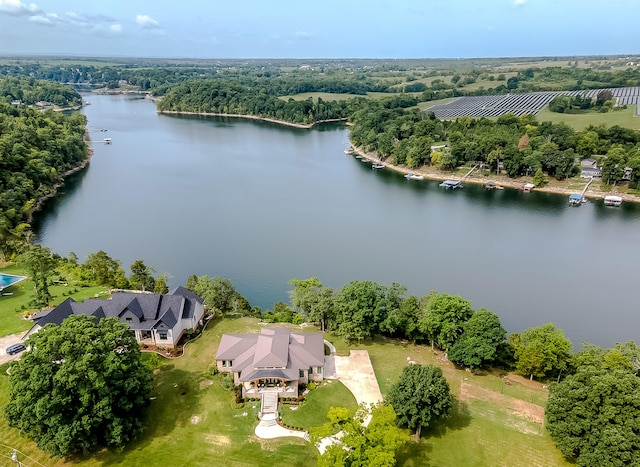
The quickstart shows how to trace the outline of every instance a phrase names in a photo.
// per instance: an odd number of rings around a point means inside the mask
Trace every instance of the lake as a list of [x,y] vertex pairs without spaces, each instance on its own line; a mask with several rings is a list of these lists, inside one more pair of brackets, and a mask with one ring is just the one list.
[[[463,190],[442,190],[435,181],[408,181],[399,173],[372,170],[370,165],[343,153],[348,141],[348,127],[332,123],[308,130],[240,119],[157,115],[153,102],[133,96],[85,95],[92,104],[84,108],[95,153],[88,168],[70,178],[61,195],[49,202],[36,221],[36,239],[62,256],[74,251],[81,259],[101,249],[122,262],[127,274],[132,261],[142,259],[159,273],[168,272],[170,286],[182,285],[190,274],[228,277],[251,304],[266,309],[278,301],[288,301],[289,279],[316,276],[327,286],[338,288],[353,280],[372,280],[385,285],[397,282],[407,286],[409,294],[421,296],[432,290],[464,296],[477,308],[483,307],[498,313],[509,333],[553,321],[577,345],[583,340],[606,346],[636,338],[640,320],[636,306],[637,269],[640,264],[640,206],[629,203],[610,209],[597,200],[577,208],[569,207],[565,196],[513,190],[487,191],[481,186],[466,185]],[[112,138],[113,144],[101,144],[104,137]]]

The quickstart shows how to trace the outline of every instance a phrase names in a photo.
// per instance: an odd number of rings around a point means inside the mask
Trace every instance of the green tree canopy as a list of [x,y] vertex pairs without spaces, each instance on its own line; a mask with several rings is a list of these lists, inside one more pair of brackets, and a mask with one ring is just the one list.
[[56,262],[53,258],[50,249],[35,244],[30,246],[28,250],[20,256],[20,261],[28,270],[34,284],[35,292],[31,305],[38,308],[42,308],[47,306],[51,298],[48,288],[49,277],[53,274],[56,266]]
[[399,381],[392,386],[387,399],[387,403],[392,405],[397,415],[397,421],[400,426],[406,426],[420,436],[422,427],[428,427],[433,420],[447,418],[453,404],[453,399],[449,385],[440,368],[432,365],[409,365],[404,368]]
[[94,318],[82,315],[72,315],[59,326],[48,324],[25,342],[29,349],[11,368],[10,383],[10,400],[5,409],[5,415],[10,424],[35,441],[40,448],[54,455],[91,452],[101,446],[122,447],[142,431],[143,414],[150,401],[152,377],[150,371],[141,361],[139,347],[129,327],[114,318],[107,318],[96,322]]
[[551,383],[546,410],[547,428],[562,453],[569,459],[575,461],[578,466],[615,466],[640,465],[640,379],[630,372],[622,370],[598,370],[588,366],[558,383]]
[[418,322],[418,326],[423,335],[433,343],[442,349],[447,350],[451,347],[462,333],[462,325],[473,315],[473,310],[469,301],[457,296],[442,293],[434,296],[429,299],[426,307]]
[[131,275],[129,279],[130,286],[138,290],[147,291],[153,291],[155,286],[155,280],[153,276],[155,270],[151,267],[146,266],[142,260],[136,260],[130,265]]
[[514,349],[514,356],[516,360],[516,372],[521,375],[540,378],[556,375],[567,369],[567,365],[571,358],[572,344],[570,340],[564,336],[563,331],[555,327],[551,322],[535,328],[530,328],[519,334],[511,334],[510,342]]
[[391,406],[375,406],[371,408],[359,406],[356,411],[344,408],[331,407],[327,415],[329,422],[323,426],[312,430],[311,439],[316,445],[322,438],[332,435],[339,431],[342,435],[334,438],[335,442],[326,448],[325,453],[318,455],[318,467],[333,467],[337,466],[352,467],[392,467],[396,465],[396,455],[398,451],[410,438],[395,425],[396,416]]
[[506,339],[506,331],[501,325],[499,317],[494,313],[485,309],[480,309],[474,313],[468,321],[463,326],[463,333],[450,350],[448,356],[451,361],[458,363],[473,369],[494,361],[499,347]]

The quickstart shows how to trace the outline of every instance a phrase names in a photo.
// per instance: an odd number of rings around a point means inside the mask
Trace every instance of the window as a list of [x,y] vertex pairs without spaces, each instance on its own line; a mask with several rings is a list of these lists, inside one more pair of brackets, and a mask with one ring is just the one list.
[[221,362],[221,366],[223,367],[227,367],[227,362],[226,360],[222,360]]
[[305,371],[301,369],[300,371],[299,369],[299,377],[302,378],[305,376],[304,372]]
[[160,330],[159,335],[160,340],[167,340],[167,332],[165,331],[161,331]]
[[317,367],[317,369],[316,373],[319,375],[323,374],[322,373],[322,367]]
[[308,372],[310,375],[313,374],[313,367],[310,367],[308,371]]
[[126,317],[125,319],[127,323],[131,323],[133,321],[131,317]]

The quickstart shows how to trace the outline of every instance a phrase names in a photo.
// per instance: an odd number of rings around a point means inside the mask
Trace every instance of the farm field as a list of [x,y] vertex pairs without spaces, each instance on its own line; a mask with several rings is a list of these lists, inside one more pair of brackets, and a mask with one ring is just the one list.
[[617,125],[628,128],[640,130],[640,117],[637,112],[636,105],[628,105],[627,109],[623,109],[615,111],[604,113],[591,112],[582,114],[563,114],[549,111],[548,107],[542,109],[537,115],[538,121],[550,121],[554,123],[562,122],[570,126],[578,132],[591,125],[605,125],[610,126]]

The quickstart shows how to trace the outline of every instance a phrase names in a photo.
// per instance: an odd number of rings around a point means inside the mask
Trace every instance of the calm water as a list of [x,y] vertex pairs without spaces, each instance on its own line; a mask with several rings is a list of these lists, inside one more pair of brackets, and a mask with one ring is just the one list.
[[[128,97],[89,95],[92,105],[85,108],[96,152],[88,169],[70,180],[63,195],[52,201],[40,217],[37,233],[41,242],[64,256],[74,250],[80,258],[101,248],[128,267],[136,258],[170,275],[170,285],[183,284],[190,273],[230,277],[237,289],[255,305],[269,309],[277,300],[288,301],[289,279],[316,276],[326,285],[339,288],[350,281],[368,279],[387,285],[395,281],[407,286],[410,294],[423,295],[433,290],[463,295],[477,308],[484,307],[498,313],[510,333],[553,321],[577,344],[584,340],[603,345],[633,339],[638,340],[637,277],[640,253],[637,243],[640,230],[640,207],[628,203],[619,208],[606,208],[597,202],[570,209],[564,196],[506,190],[490,192],[481,187],[467,185],[463,190],[445,191],[434,182],[406,181],[400,174],[372,170],[369,165],[344,154],[349,130],[338,124],[309,131],[250,121],[159,116],[150,101]],[[113,145],[99,144],[103,137],[113,137]]]

